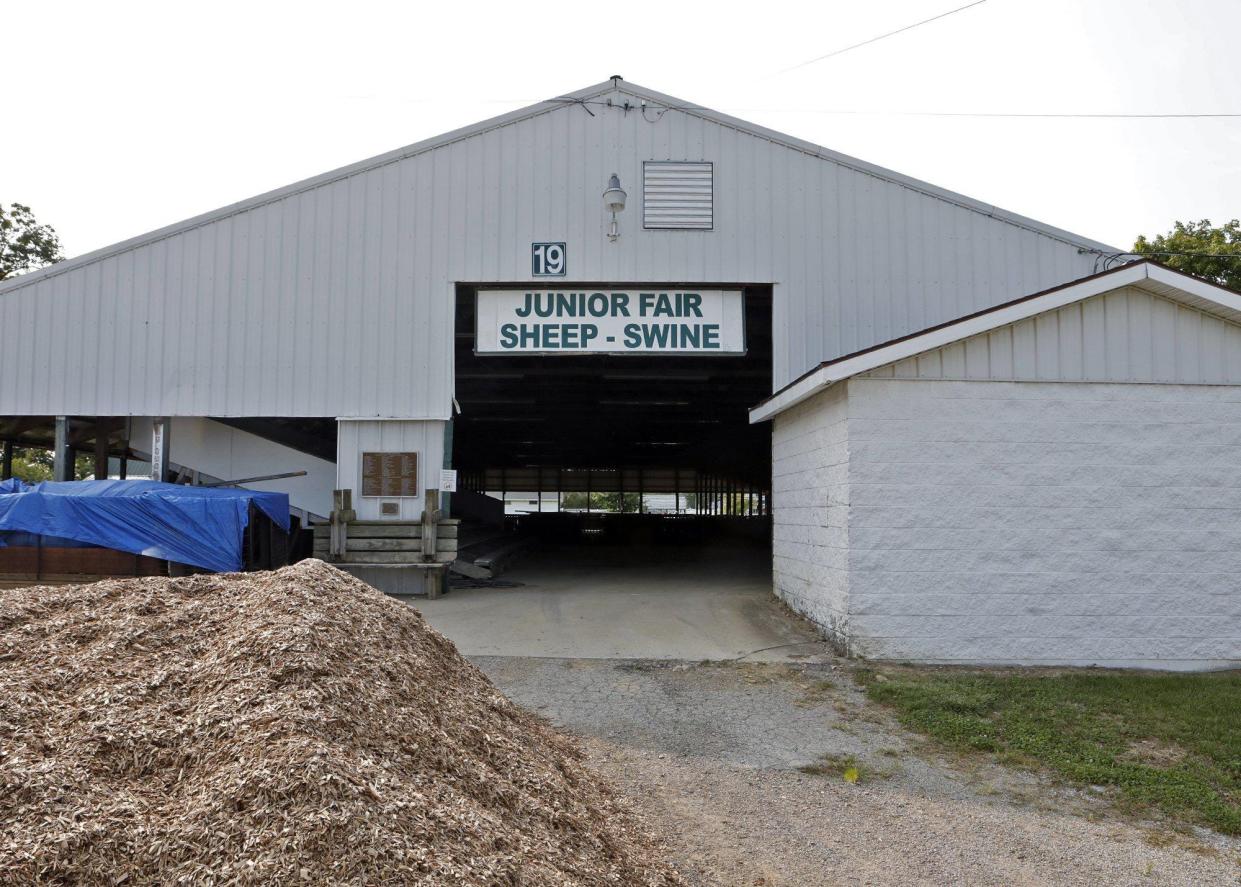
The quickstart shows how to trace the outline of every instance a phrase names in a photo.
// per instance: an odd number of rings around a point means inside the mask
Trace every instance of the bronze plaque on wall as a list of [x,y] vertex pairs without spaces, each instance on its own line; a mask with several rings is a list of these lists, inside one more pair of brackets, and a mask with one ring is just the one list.
[[362,452],[362,497],[414,497],[418,495],[417,452]]

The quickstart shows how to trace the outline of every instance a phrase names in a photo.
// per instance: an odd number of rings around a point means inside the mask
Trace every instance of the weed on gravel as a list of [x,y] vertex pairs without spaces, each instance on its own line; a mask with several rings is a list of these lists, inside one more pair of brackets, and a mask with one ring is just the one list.
[[898,771],[894,766],[877,767],[863,761],[853,754],[823,754],[816,762],[796,768],[802,772],[812,775],[841,778],[852,784],[890,778]]

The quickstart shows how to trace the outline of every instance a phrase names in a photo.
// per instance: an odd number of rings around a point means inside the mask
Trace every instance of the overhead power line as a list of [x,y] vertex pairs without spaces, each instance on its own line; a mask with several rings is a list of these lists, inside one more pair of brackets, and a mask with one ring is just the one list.
[[988,0],[976,0],[965,5],[945,12],[932,17],[836,50],[809,60],[778,71],[777,75],[799,69],[877,42],[963,11],[981,4]]
[[1104,270],[1109,270],[1119,265],[1132,263],[1146,258],[1159,257],[1182,257],[1224,259],[1241,261],[1241,254],[1237,253],[1218,254],[1186,251],[1176,251],[1112,252],[1094,248],[1082,247],[1077,250],[1079,254],[1095,254],[1094,272],[1099,272],[1101,262]]
[[1157,119],[1234,118],[1241,117],[1241,112],[1217,112],[1157,113],[1033,112],[932,112],[830,111],[811,112],[812,113],[841,114],[871,114],[891,116],[951,117],[974,118],[1105,119]]
[[[1241,118],[1241,112],[1119,112],[1115,113],[1065,112],[964,112],[942,111],[894,111],[849,109],[784,108],[733,108],[731,113],[800,113],[830,115],[842,115],[947,118],[1058,119],[1232,119]],[[708,112],[714,110],[705,106],[692,104],[667,104],[647,101],[646,108],[653,111],[675,110],[697,112]],[[623,108],[622,104],[613,101],[559,97],[544,101],[599,107]],[[630,110],[640,110],[639,105],[631,104]]]
[[1193,251],[1165,251],[1145,250],[1141,252],[1130,251],[1118,252],[1111,252],[1095,248],[1082,247],[1078,249],[1078,254],[1094,254],[1111,258],[1117,258],[1130,256],[1139,258],[1149,256],[1170,256],[1233,259],[1241,259],[1241,252],[1231,253],[1209,253]]
[[1127,255],[1158,256],[1194,257],[1239,260],[1241,260],[1241,253],[1232,253],[1218,254],[1183,251],[1144,251],[1140,253],[1130,253]]

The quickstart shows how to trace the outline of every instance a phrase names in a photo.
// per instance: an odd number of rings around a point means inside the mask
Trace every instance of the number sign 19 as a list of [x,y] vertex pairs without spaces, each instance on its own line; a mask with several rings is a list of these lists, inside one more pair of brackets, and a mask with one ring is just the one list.
[[561,276],[566,275],[566,244],[562,242],[532,243],[532,273],[534,277]]

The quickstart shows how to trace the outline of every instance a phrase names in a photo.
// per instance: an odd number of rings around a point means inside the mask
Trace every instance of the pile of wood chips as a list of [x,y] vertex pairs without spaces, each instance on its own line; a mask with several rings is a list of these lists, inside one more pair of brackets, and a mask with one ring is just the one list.
[[0,884],[162,884],[674,885],[682,883],[628,807],[585,768],[577,745],[510,702],[416,612],[318,560],[274,572],[105,581],[89,585],[0,590]]

